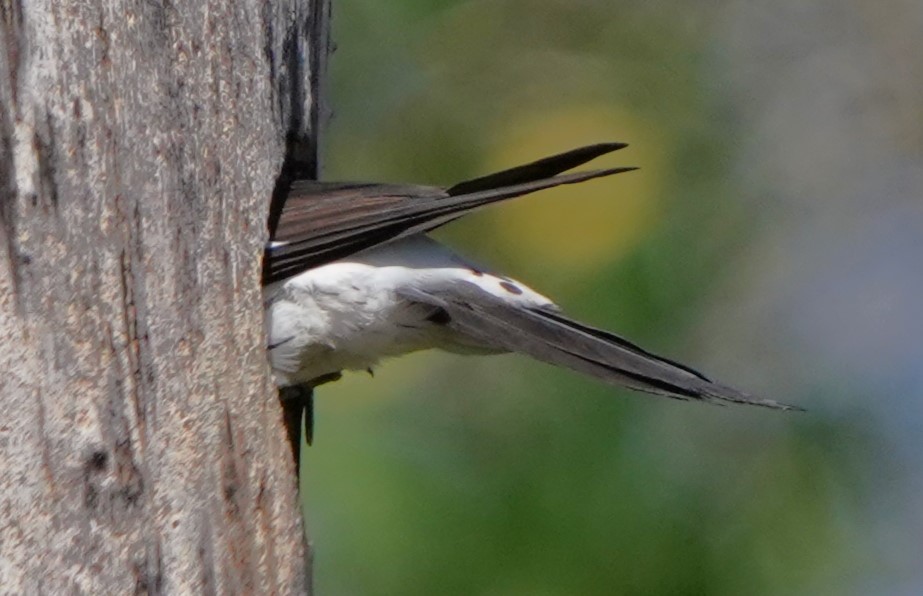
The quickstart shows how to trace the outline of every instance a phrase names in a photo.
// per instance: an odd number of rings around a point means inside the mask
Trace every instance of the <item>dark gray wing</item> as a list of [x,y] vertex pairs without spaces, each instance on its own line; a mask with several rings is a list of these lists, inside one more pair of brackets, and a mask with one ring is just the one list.
[[271,245],[266,250],[264,265],[264,284],[278,281],[305,270],[405,236],[432,230],[468,212],[489,204],[565,184],[571,184],[628,171],[636,168],[617,168],[558,175],[598,156],[623,148],[623,143],[609,143],[584,147],[514,168],[458,184],[450,188],[409,185],[294,181],[289,188],[277,220],[270,222]]
[[509,303],[468,282],[457,281],[435,288],[403,290],[400,295],[411,301],[431,305],[439,310],[431,319],[471,338],[477,344],[492,348],[522,353],[544,362],[565,367],[600,379],[608,383],[677,399],[740,403],[784,410],[799,409],[775,401],[755,398],[730,387],[715,382],[692,368],[653,354],[614,334],[576,322],[556,312],[540,309],[527,309]]

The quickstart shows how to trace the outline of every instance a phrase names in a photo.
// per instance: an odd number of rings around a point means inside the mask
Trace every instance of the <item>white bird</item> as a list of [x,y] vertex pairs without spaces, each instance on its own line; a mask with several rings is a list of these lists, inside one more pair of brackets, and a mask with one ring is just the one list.
[[561,174],[601,155],[623,148],[622,142],[588,146],[446,188],[428,186],[297,181],[290,185],[281,207],[270,220],[271,241],[267,247],[264,268],[264,290],[271,366],[278,386],[310,388],[337,378],[345,370],[370,370],[380,359],[432,348],[464,353],[518,352],[595,377],[609,383],[677,399],[749,404],[780,409],[794,408],[774,401],[756,398],[712,380],[689,367],[651,353],[618,336],[567,318],[551,300],[517,281],[474,265],[424,234],[482,206],[564,184],[571,184],[636,169],[620,168]]

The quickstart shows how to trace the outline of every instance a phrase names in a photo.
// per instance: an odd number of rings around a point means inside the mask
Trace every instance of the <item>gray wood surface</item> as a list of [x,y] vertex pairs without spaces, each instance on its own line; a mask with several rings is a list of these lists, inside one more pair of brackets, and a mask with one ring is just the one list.
[[304,541],[292,463],[265,354],[260,272],[269,201],[287,145],[316,168],[317,86],[327,48],[327,0],[164,3],[110,0],[0,0],[0,584],[4,593],[91,594],[158,593],[302,593],[308,590]]

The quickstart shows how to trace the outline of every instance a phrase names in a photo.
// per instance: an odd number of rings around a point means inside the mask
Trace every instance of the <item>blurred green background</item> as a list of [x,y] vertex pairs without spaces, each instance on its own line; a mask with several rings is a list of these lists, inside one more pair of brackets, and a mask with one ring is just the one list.
[[923,292],[923,169],[922,10],[915,2],[784,1],[774,3],[580,0],[334,0],[335,53],[331,65],[331,123],[325,145],[325,178],[448,184],[584,144],[614,140],[632,144],[599,165],[640,165],[640,171],[536,196],[471,216],[436,234],[463,254],[530,284],[582,320],[623,334],[647,347],[703,369],[729,384],[810,409],[802,414],[697,405],[628,393],[515,356],[480,358],[427,353],[387,362],[372,377],[355,373],[318,390],[316,444],[305,452],[304,491],[319,594],[923,594],[920,442],[923,351],[919,297]]

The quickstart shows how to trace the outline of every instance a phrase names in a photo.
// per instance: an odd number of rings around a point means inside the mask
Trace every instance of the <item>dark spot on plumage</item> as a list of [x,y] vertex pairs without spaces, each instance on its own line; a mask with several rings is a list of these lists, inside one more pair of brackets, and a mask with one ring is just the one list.
[[472,274],[473,274],[478,277],[480,277],[484,275],[484,273],[483,272],[473,268],[470,269],[470,270]]
[[438,325],[445,325],[449,324],[452,320],[451,316],[444,308],[438,308],[426,318],[426,320]]
[[514,284],[508,281],[501,281],[500,284],[501,287],[508,292],[515,295],[521,295],[523,292],[523,290]]

